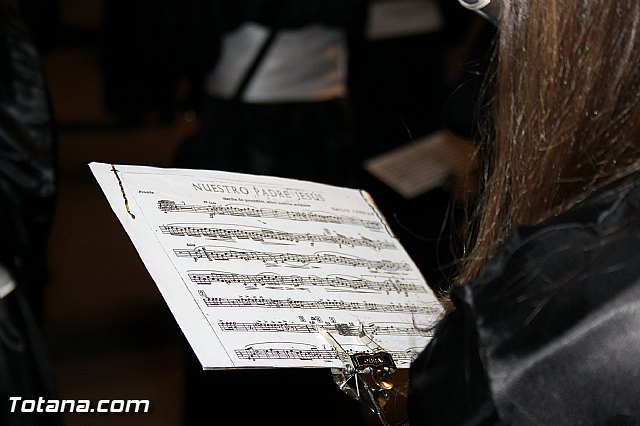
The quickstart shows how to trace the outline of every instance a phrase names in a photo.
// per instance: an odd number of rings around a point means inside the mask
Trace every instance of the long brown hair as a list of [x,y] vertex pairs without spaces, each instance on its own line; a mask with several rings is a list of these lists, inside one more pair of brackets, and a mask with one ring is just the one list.
[[640,150],[640,0],[503,0],[500,19],[494,71],[491,138],[485,151],[482,190],[469,246],[463,262],[459,282],[467,283],[477,275],[509,233],[517,226],[536,224],[568,208],[604,185],[639,168]]

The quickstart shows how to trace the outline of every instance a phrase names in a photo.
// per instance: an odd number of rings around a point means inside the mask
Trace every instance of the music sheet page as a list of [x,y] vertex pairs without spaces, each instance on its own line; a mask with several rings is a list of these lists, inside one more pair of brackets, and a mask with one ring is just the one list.
[[330,333],[348,354],[371,351],[359,336],[362,331],[392,355],[398,367],[406,368],[425,346],[431,335],[430,330],[442,312],[440,305],[408,255],[391,232],[368,195],[361,191],[289,179],[211,171],[170,169],[91,163],[90,168],[201,363],[205,369],[247,367],[342,367],[338,352],[316,329],[321,326]]

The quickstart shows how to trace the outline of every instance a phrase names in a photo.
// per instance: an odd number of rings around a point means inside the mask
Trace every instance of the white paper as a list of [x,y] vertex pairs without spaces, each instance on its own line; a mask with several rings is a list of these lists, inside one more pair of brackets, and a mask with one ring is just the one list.
[[445,131],[438,131],[419,140],[402,146],[368,160],[363,164],[366,170],[407,199],[412,199],[437,187],[442,185],[453,175],[464,175],[470,171],[473,165],[472,161],[473,149],[472,145],[453,136]]
[[438,5],[432,0],[384,0],[371,2],[368,10],[367,39],[372,40],[390,39],[400,37],[407,37],[439,31],[444,27],[444,21]]
[[411,260],[391,232],[368,196],[360,191],[295,180],[220,172],[171,169],[91,163],[91,169],[204,368],[263,367],[340,367],[337,351],[316,330],[316,325],[322,325],[349,354],[370,351],[358,336],[360,326],[379,345],[392,354],[398,367],[405,367],[424,348],[430,337],[426,329],[434,325],[441,312],[441,307]]

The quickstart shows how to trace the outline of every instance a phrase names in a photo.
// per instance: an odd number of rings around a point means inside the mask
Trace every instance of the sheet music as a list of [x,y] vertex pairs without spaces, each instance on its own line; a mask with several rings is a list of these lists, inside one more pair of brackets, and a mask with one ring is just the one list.
[[407,367],[431,338],[429,329],[441,314],[441,307],[411,260],[392,233],[367,194],[361,191],[296,180],[221,172],[171,169],[91,163],[91,169],[204,368],[265,367],[338,367],[342,365],[335,350],[316,330],[316,324],[322,325],[350,353],[368,351],[358,334],[361,328],[381,346],[391,353],[399,367]]
[[470,173],[473,169],[473,156],[474,148],[470,143],[456,137],[447,131],[441,130],[377,156],[364,161],[364,168],[373,175],[407,199],[413,199],[445,183],[450,177],[455,176],[459,179]]

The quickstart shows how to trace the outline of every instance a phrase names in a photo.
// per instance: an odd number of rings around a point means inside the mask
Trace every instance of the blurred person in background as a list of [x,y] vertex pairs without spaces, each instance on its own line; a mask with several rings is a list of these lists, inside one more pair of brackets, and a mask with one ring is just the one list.
[[50,413],[19,413],[20,402],[12,414],[10,396],[31,400],[56,399],[52,370],[46,356],[39,329],[43,314],[42,307],[43,284],[46,280],[46,249],[53,213],[56,188],[55,169],[55,147],[51,115],[46,87],[37,50],[22,16],[34,17],[33,2],[2,0],[0,4],[0,253],[0,407],[0,425],[37,425],[62,424],[59,415]]
[[201,0],[195,7],[191,51],[187,57],[192,69],[199,69],[203,88],[203,106],[201,110],[202,131],[183,145],[176,158],[176,165],[183,167],[216,169],[303,179],[343,185],[348,183],[353,169],[352,128],[347,103],[348,38],[361,29],[365,2],[361,0],[316,0],[303,2],[292,0],[243,0],[239,1]]

